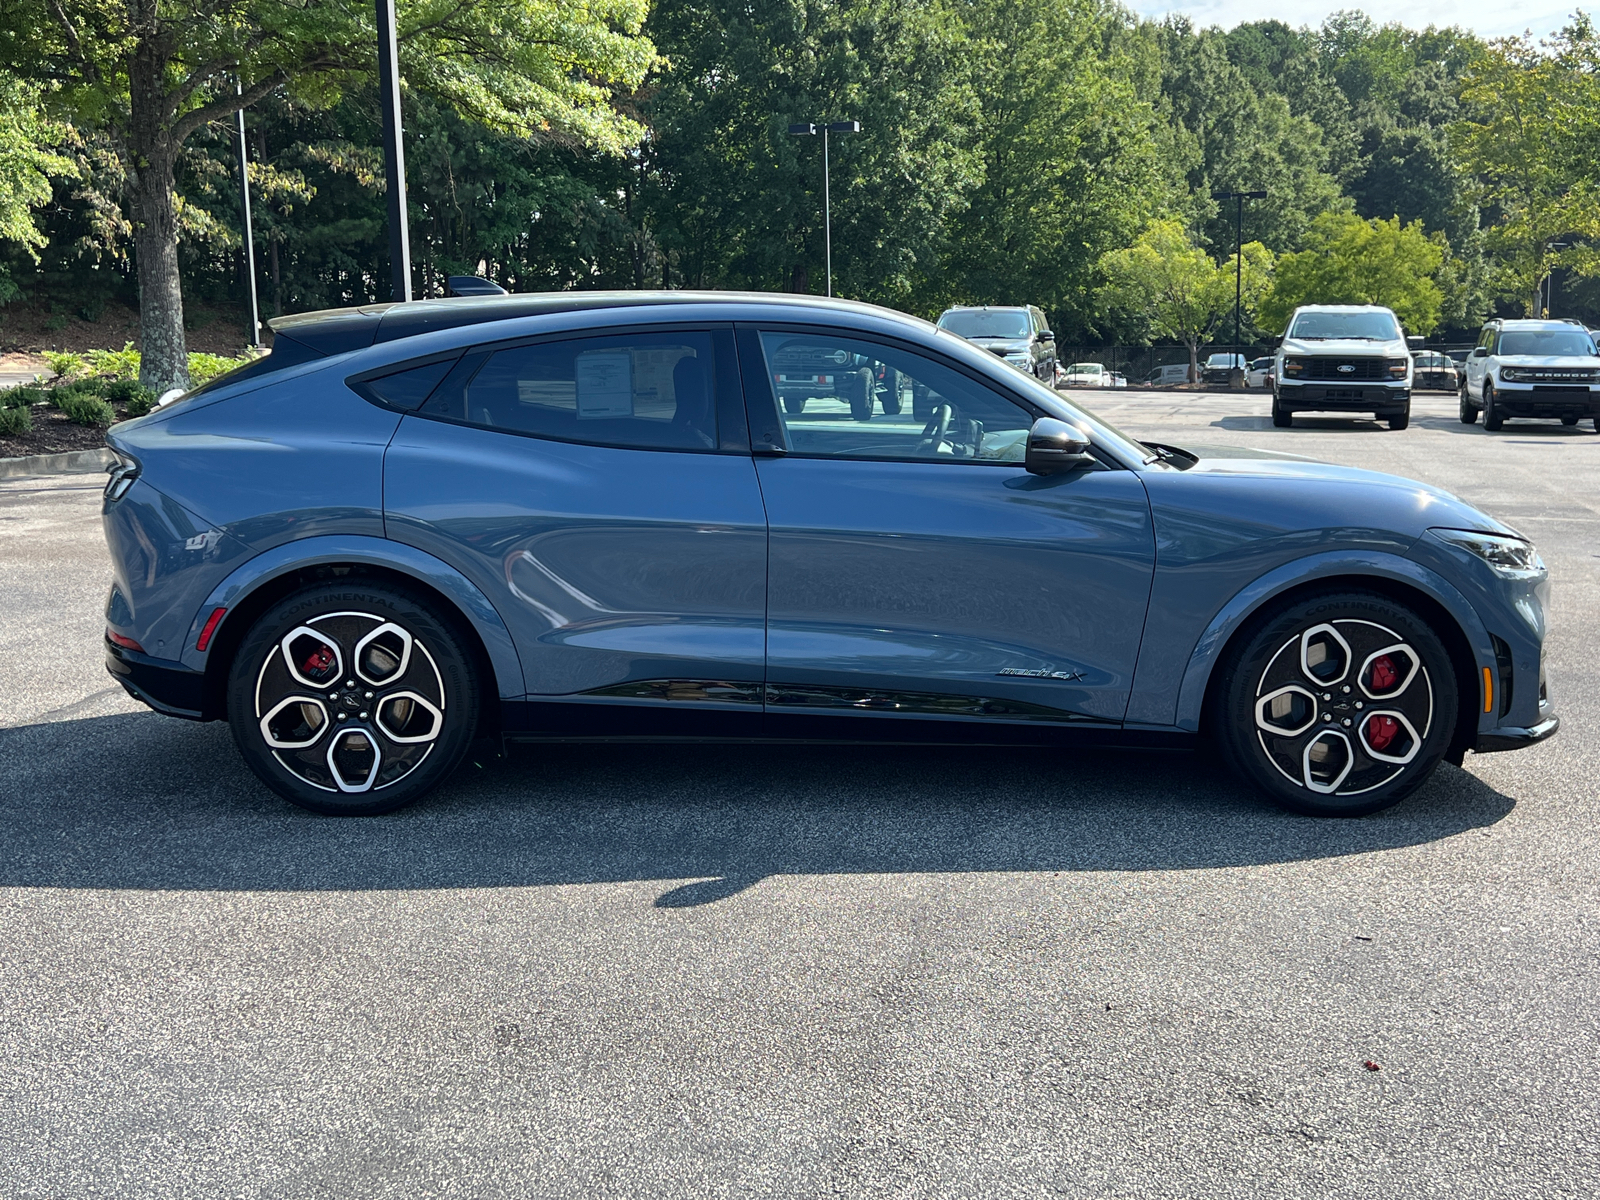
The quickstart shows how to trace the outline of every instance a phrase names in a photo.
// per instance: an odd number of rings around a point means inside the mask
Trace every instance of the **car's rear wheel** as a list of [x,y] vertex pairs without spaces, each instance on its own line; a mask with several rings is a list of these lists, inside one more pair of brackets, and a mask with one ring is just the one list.
[[807,397],[800,395],[786,395],[782,400],[784,411],[789,414],[798,414],[804,411],[807,401]]
[[1476,424],[1478,417],[1478,410],[1470,403],[1465,382],[1459,387],[1459,417],[1462,424],[1471,425]]
[[1312,816],[1362,816],[1396,804],[1427,780],[1447,748],[1456,721],[1457,690],[1449,658],[1438,636],[1415,611],[1376,594],[1343,591],[1302,599],[1269,616],[1221,668],[1210,725],[1230,765],[1284,808]]
[[258,619],[242,643],[229,671],[228,712],[234,738],[247,763],[263,782],[296,805],[336,815],[371,815],[403,807],[434,787],[456,768],[474,736],[479,708],[477,672],[463,637],[449,620],[410,592],[388,585],[362,583],[350,585],[317,584],[290,595]]
[[1503,427],[1503,416],[1498,412],[1494,388],[1486,379],[1482,388],[1484,429],[1491,432],[1499,432]]
[[1293,417],[1290,411],[1282,407],[1276,395],[1273,400],[1271,412],[1274,427],[1283,428],[1292,427]]
[[1574,414],[1567,414],[1560,417],[1561,425],[1571,427],[1576,426],[1580,419],[1578,415]]

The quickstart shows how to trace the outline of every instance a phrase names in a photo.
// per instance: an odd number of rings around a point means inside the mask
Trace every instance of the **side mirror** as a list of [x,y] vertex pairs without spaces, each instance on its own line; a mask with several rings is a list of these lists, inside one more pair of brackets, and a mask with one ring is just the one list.
[[1472,352],[1472,357],[1477,358],[1486,357],[1488,353],[1488,350],[1486,346],[1476,346]]
[[1028,434],[1025,455],[1025,468],[1029,473],[1045,476],[1077,469],[1093,461],[1090,454],[1090,444],[1079,429],[1061,420],[1045,417],[1034,422]]
[[1036,336],[1039,341],[1044,342],[1052,342],[1054,339],[1052,330],[1043,330],[1038,332]]
[[1405,338],[1409,350],[1420,350],[1424,347],[1425,339],[1422,335],[1412,335]]

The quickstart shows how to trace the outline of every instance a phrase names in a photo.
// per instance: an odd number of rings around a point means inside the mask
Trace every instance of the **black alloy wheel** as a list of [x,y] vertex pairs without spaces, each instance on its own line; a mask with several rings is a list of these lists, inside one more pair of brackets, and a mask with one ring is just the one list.
[[1496,397],[1493,386],[1486,378],[1482,386],[1483,402],[1483,419],[1485,431],[1498,432],[1503,428],[1504,417],[1497,411]]
[[1274,395],[1271,409],[1273,426],[1279,428],[1287,428],[1292,426],[1293,417],[1290,411],[1282,407],[1278,397]]
[[1466,383],[1464,379],[1459,388],[1459,417],[1462,424],[1471,425],[1476,424],[1478,417],[1478,410],[1470,402]]
[[262,616],[245,637],[231,666],[228,688],[229,723],[240,752],[257,776],[276,792],[301,807],[331,815],[370,815],[399,809],[433,788],[456,768],[474,736],[479,713],[478,673],[462,633],[427,603],[400,588],[362,581],[348,585],[317,584],[292,594]]
[[1448,655],[1432,629],[1412,610],[1373,593],[1341,592],[1306,598],[1268,616],[1220,669],[1209,725],[1229,765],[1283,807],[1305,815],[1360,817],[1394,805],[1426,782],[1448,746],[1457,717],[1457,688]]

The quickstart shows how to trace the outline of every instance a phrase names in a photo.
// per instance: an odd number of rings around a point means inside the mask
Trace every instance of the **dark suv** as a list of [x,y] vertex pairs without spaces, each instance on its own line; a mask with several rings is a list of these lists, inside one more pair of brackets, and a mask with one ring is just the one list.
[[1049,384],[1054,384],[1057,359],[1054,338],[1041,309],[1033,305],[1013,306],[951,307],[938,318],[938,327],[962,337],[994,353],[1012,365]]

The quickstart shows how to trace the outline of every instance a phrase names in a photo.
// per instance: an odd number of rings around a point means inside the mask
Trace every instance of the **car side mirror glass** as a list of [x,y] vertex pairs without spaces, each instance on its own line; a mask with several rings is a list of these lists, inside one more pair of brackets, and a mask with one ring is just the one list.
[[1045,417],[1034,422],[1028,434],[1025,453],[1025,468],[1029,473],[1045,476],[1077,469],[1092,462],[1089,441],[1077,427],[1057,419]]
[[1406,336],[1406,341],[1408,348],[1415,350],[1419,350],[1423,348],[1425,340],[1423,336],[1418,335]]

